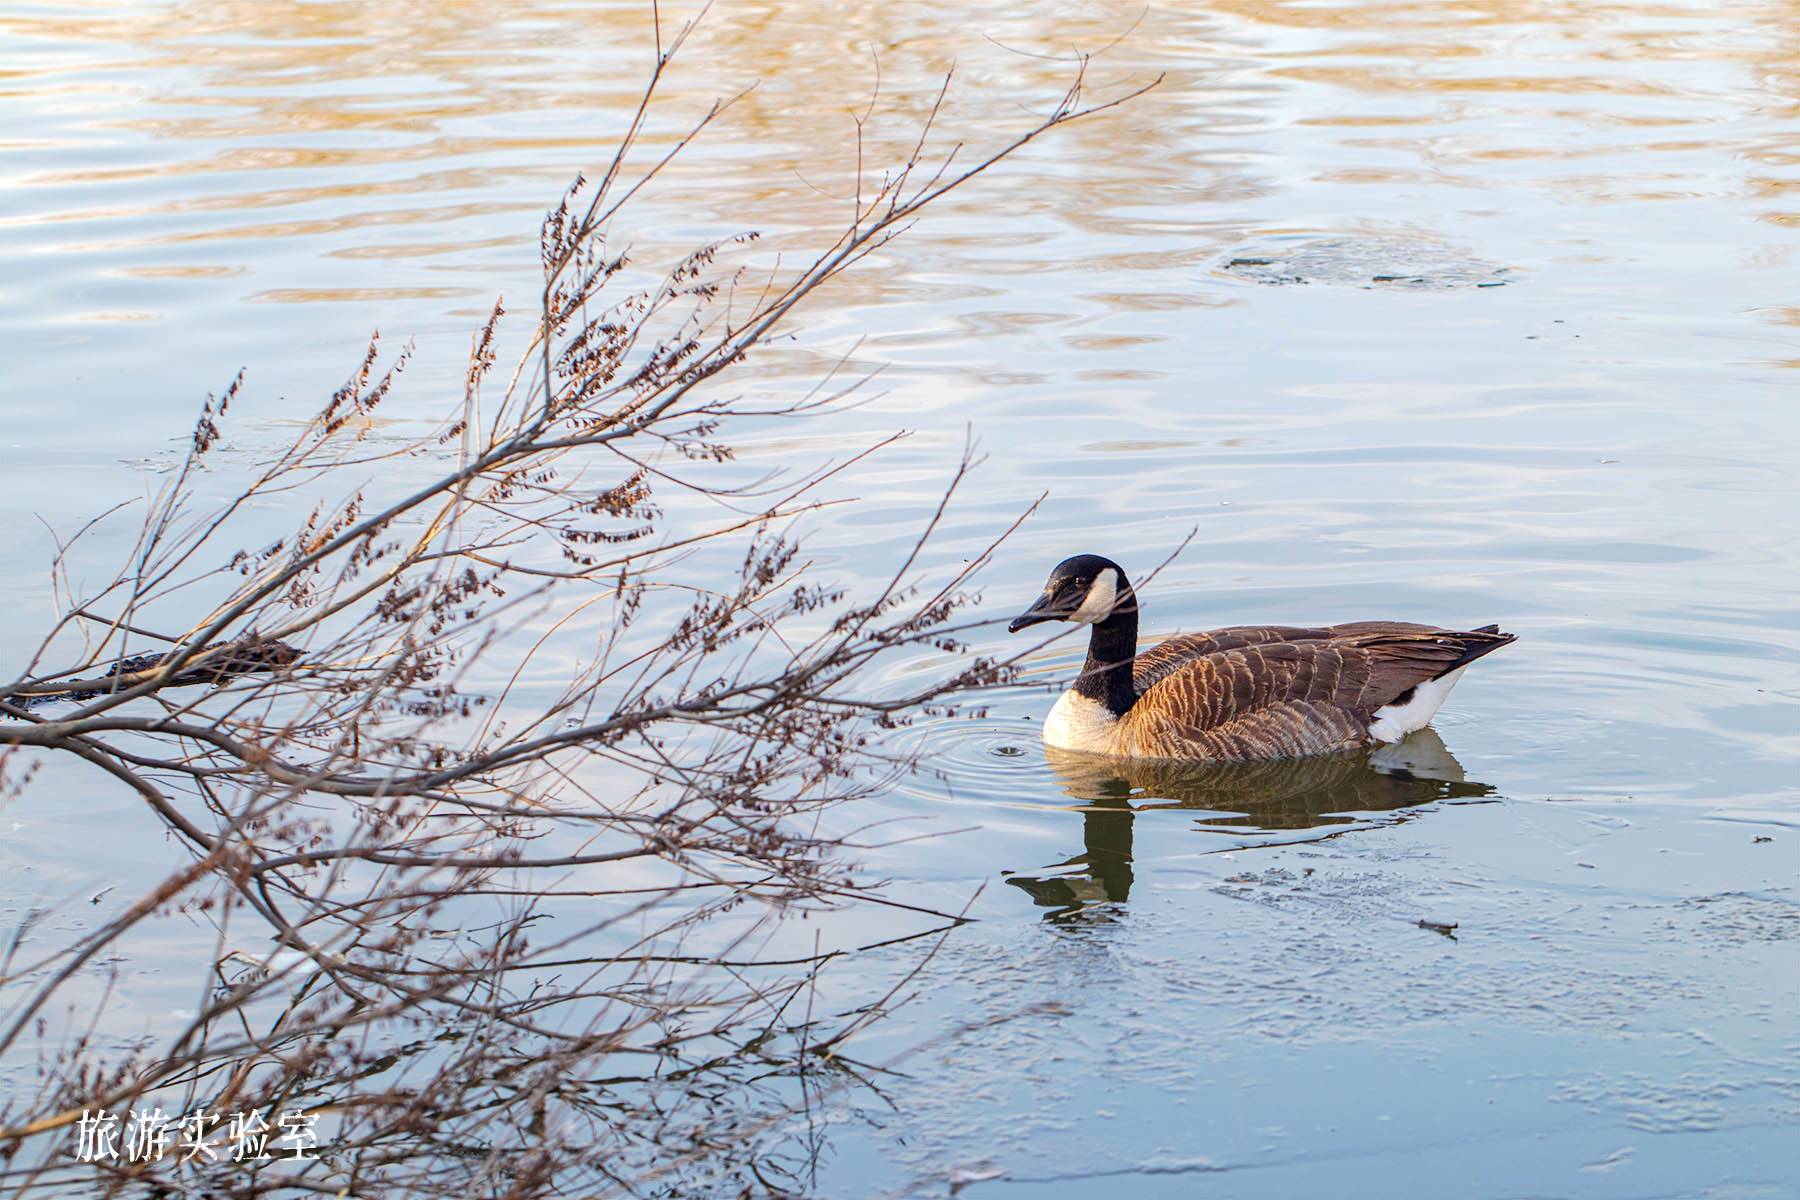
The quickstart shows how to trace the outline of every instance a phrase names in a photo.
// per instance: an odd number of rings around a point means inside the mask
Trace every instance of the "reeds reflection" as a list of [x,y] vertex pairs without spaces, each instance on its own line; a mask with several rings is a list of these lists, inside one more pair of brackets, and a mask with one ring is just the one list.
[[1386,812],[1446,799],[1486,796],[1495,790],[1488,784],[1470,781],[1434,730],[1428,728],[1397,745],[1327,757],[1281,762],[1207,765],[1175,762],[1102,759],[1046,748],[1047,760],[1066,794],[1078,800],[1083,822],[1083,852],[1038,873],[1010,875],[1007,882],[1024,890],[1055,919],[1067,918],[1101,904],[1126,902],[1133,884],[1133,827],[1139,813],[1173,809],[1196,812],[1198,825],[1261,831],[1294,831],[1354,823],[1356,813]]

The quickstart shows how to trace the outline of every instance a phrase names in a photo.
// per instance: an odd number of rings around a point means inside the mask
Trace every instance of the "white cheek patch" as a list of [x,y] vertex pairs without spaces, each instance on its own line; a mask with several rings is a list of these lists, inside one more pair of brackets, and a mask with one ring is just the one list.
[[1117,597],[1119,576],[1116,570],[1108,568],[1101,572],[1090,586],[1087,595],[1079,607],[1068,619],[1074,622],[1092,625],[1105,620],[1111,613]]

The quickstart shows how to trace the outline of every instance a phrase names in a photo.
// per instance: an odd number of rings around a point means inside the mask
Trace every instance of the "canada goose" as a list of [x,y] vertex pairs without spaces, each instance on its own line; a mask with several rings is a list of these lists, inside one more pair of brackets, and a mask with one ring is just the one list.
[[1516,640],[1493,625],[1466,632],[1393,621],[1368,621],[1320,627],[1244,626],[1173,637],[1137,654],[1138,604],[1123,569],[1105,557],[1079,554],[1055,566],[1038,601],[1008,624],[1010,633],[1044,621],[1067,620],[1092,627],[1086,664],[1072,687],[1061,696],[1044,722],[1043,739],[1051,747],[1113,757],[1225,762],[1247,762],[1315,755],[1398,740],[1427,725],[1469,662]]

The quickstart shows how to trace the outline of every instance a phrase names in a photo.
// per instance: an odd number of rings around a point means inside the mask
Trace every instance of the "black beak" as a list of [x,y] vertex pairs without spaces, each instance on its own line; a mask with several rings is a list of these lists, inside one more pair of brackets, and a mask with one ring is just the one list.
[[1066,618],[1070,610],[1060,606],[1057,597],[1050,592],[1046,592],[1024,613],[1012,619],[1008,626],[1009,633],[1015,633],[1032,625]]

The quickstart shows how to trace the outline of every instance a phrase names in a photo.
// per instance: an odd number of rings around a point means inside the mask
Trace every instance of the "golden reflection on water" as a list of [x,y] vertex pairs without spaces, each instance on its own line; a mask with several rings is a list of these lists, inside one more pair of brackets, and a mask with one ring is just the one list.
[[[1566,202],[1677,201],[1729,192],[1765,203],[1760,220],[1788,228],[1795,180],[1759,172],[1800,160],[1800,138],[1779,123],[1800,111],[1800,6],[1481,3],[1274,4],[1225,0],[1204,6],[1058,5],[1002,15],[947,5],[726,4],[714,9],[671,76],[649,142],[664,145],[711,100],[753,83],[718,138],[731,165],[729,197],[720,194],[717,158],[678,172],[671,208],[720,220],[750,204],[812,230],[841,220],[855,151],[851,112],[881,87],[868,156],[878,162],[909,139],[932,99],[938,71],[958,65],[945,126],[974,139],[1018,126],[1021,101],[1047,99],[1069,83],[1073,53],[1105,49],[1091,73],[1099,90],[1165,74],[1164,86],[1114,119],[1076,126],[994,190],[952,202],[974,208],[1001,202],[1025,246],[1041,222],[1068,223],[1092,237],[1091,266],[1128,277],[1152,257],[1160,269],[1202,263],[1219,239],[1203,237],[1212,208],[1264,196],[1283,177],[1370,188],[1480,186],[1485,165],[1549,160],[1598,164],[1543,181]],[[67,6],[0,16],[0,35],[31,49],[0,74],[6,110],[51,121],[7,121],[32,165],[10,173],[13,217],[69,251],[132,257],[132,247],[242,242],[215,255],[254,257],[272,240],[324,237],[329,256],[445,257],[529,236],[528,214],[611,145],[647,71],[649,31],[641,4],[209,3]],[[1273,162],[1257,134],[1291,124],[1331,132],[1313,163]],[[991,224],[979,238],[995,272],[1040,268],[1027,251],[1008,257]],[[385,247],[381,229],[449,224],[464,232]],[[1647,129],[1705,128],[1706,136],[1642,140]],[[382,294],[360,280],[335,290],[355,301]],[[284,208],[308,211],[279,221],[245,215]],[[1144,303],[1139,289],[1113,289],[1118,304]],[[296,288],[294,297],[314,299],[334,289]],[[127,152],[93,154],[96,139]]]

